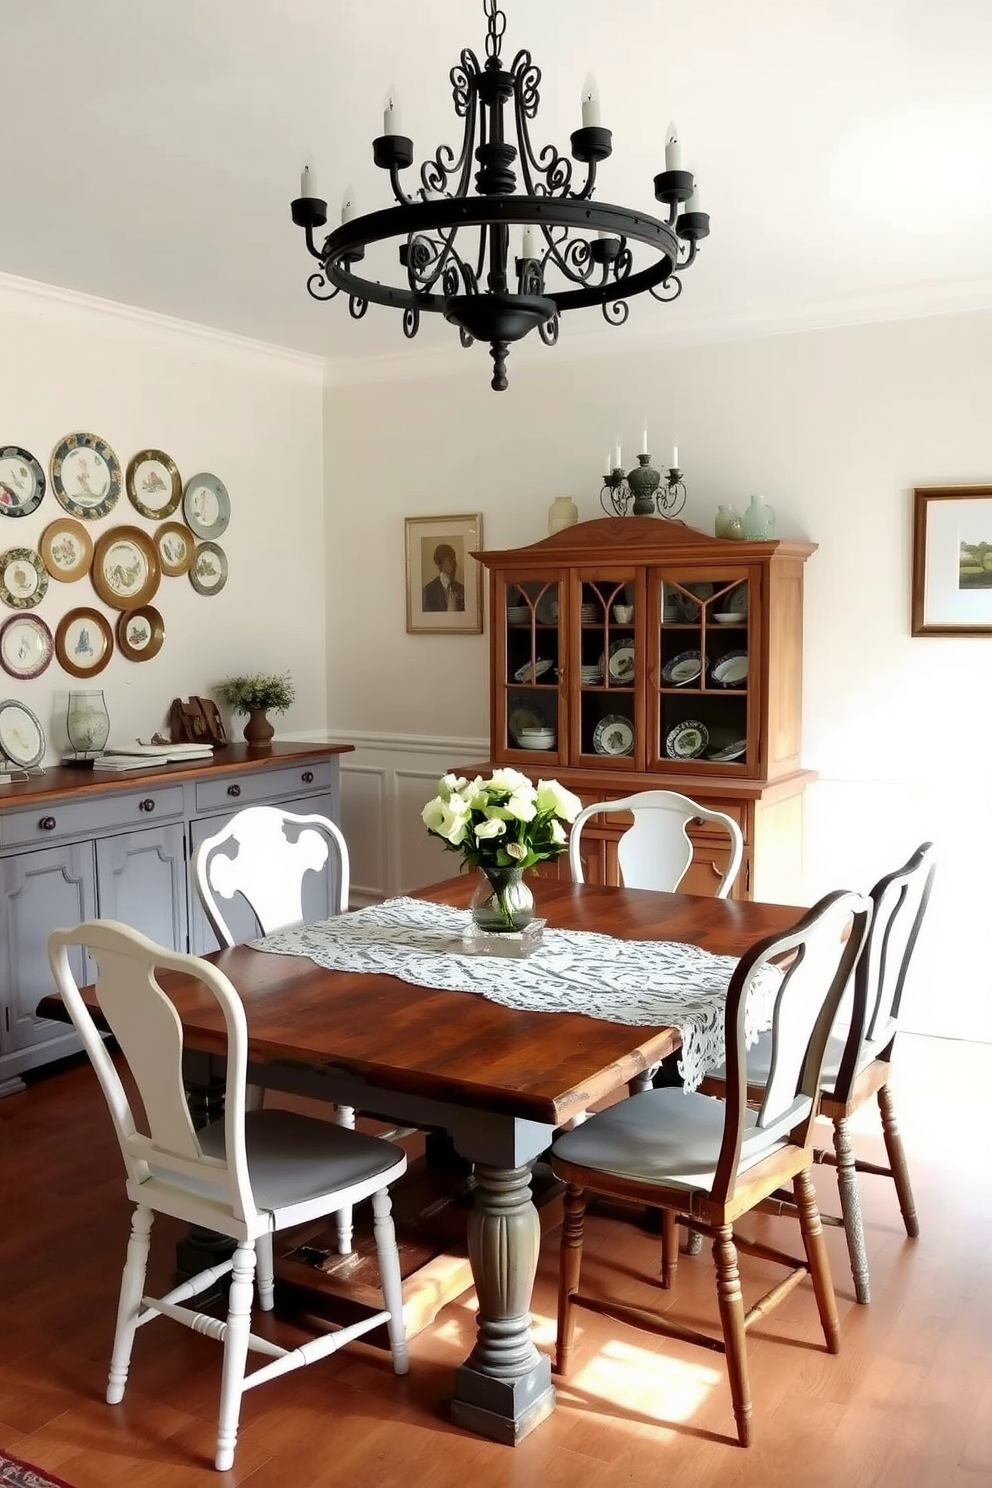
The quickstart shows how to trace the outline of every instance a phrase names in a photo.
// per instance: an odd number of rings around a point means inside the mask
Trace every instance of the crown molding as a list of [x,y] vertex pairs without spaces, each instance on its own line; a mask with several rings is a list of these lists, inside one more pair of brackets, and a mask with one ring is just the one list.
[[0,310],[41,320],[88,325],[110,318],[124,327],[172,336],[179,340],[193,340],[222,354],[233,356],[243,363],[245,359],[253,359],[316,383],[323,383],[326,364],[323,357],[228,332],[212,327],[72,290],[0,272]]
[[[920,282],[888,287],[877,293],[776,306],[757,304],[733,311],[699,311],[686,305],[634,307],[637,315],[618,329],[604,325],[594,331],[571,333],[570,317],[563,318],[559,343],[550,349],[531,336],[513,347],[509,366],[511,394],[514,369],[569,360],[629,356],[631,352],[691,347],[953,315],[992,311],[992,275],[965,279]],[[490,369],[484,347],[465,349],[456,343],[441,347],[411,350],[408,342],[402,350],[381,355],[328,357],[326,368],[326,388],[463,375],[469,370],[468,356],[483,357],[472,369],[480,376]]]

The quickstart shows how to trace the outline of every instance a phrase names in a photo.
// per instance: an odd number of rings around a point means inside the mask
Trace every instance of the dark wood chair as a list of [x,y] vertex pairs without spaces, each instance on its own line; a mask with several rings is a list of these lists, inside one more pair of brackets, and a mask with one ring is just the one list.
[[[813,1124],[827,1039],[864,942],[871,913],[869,898],[841,891],[823,898],[791,931],[762,940],[740,961],[728,988],[725,1027],[727,1055],[725,1101],[672,1088],[651,1089],[621,1101],[559,1138],[551,1150],[552,1171],[567,1184],[560,1256],[557,1371],[567,1374],[576,1307],[584,1307],[645,1329],[725,1352],[740,1444],[750,1445],[752,1412],[746,1349],[746,1329],[780,1302],[807,1274],[811,1276],[827,1349],[838,1352],[840,1328],[811,1175]],[[578,1292],[587,1191],[664,1210],[661,1286],[671,1287],[676,1277],[678,1215],[712,1238],[722,1340],[653,1312]],[[735,1235],[736,1220],[792,1181],[805,1254],[805,1261]],[[774,996],[771,1075],[759,1110],[748,1105],[748,1055],[745,1045],[746,1006],[753,986],[770,976],[780,977]],[[789,1267],[789,1275],[745,1312],[738,1268],[737,1247]],[[782,971],[770,966],[786,957]]]
[[[891,1063],[904,985],[930,895],[935,869],[933,844],[925,842],[902,867],[881,879],[870,892],[875,907],[868,941],[857,968],[848,1029],[835,1028],[828,1042],[821,1081],[820,1112],[833,1123],[833,1152],[814,1148],[814,1160],[836,1166],[842,1216],[821,1215],[824,1223],[844,1226],[857,1302],[870,1302],[870,1280],[857,1176],[860,1171],[891,1177],[894,1183],[906,1231],[914,1239],[920,1231],[903,1144],[897,1126],[890,1083]],[[886,1167],[855,1157],[850,1131],[850,1119],[872,1096],[877,1100],[888,1161]],[[771,1044],[766,1034],[748,1056],[749,1101],[760,1104],[768,1074]],[[722,1097],[725,1086],[720,1073],[706,1079],[702,1090]],[[793,1209],[788,1196],[782,1196],[782,1212]]]

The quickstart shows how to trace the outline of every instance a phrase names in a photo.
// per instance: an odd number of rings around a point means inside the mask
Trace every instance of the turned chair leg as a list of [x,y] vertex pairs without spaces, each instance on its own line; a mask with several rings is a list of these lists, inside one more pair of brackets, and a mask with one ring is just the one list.
[[870,1300],[869,1273],[856,1167],[848,1118],[838,1116],[834,1121],[834,1147],[836,1159],[839,1196],[856,1297],[858,1304],[867,1304]]
[[567,1374],[570,1363],[570,1354],[573,1341],[575,1309],[571,1298],[578,1289],[581,1266],[586,1202],[585,1190],[575,1185],[568,1183],[563,1200],[563,1217],[559,1261],[559,1279],[556,1357],[556,1372],[563,1377]]
[[915,1239],[920,1233],[919,1224],[902,1141],[897,1124],[890,1085],[886,1084],[878,1088],[877,1097],[882,1122],[883,1136],[907,1235]]
[[840,1333],[835,1296],[823,1232],[810,1170],[807,1168],[795,1176],[794,1189],[803,1242],[827,1349],[829,1353],[838,1354],[840,1346]]
[[661,1285],[663,1289],[673,1288],[677,1274],[679,1247],[679,1238],[678,1217],[674,1210],[666,1209],[661,1211],[662,1217],[662,1252]]
[[726,1224],[715,1231],[713,1254],[716,1269],[717,1291],[731,1394],[740,1445],[750,1446],[752,1434],[752,1406],[748,1369],[744,1306],[732,1226]]

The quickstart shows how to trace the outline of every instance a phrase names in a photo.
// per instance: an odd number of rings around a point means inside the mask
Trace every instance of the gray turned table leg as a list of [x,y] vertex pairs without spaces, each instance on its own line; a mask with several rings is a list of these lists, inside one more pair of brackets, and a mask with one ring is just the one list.
[[500,1168],[476,1164],[474,1202],[468,1221],[468,1249],[479,1303],[477,1342],[470,1356],[457,1372],[451,1411],[454,1423],[503,1444],[515,1445],[552,1412],[555,1400],[549,1357],[536,1350],[531,1334],[531,1304],[540,1240],[539,1219],[531,1198],[529,1167]]

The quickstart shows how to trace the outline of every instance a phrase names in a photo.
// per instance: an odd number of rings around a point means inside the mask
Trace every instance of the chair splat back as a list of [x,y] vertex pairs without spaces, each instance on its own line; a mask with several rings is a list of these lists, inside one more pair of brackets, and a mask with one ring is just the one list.
[[231,899],[240,894],[249,906],[263,935],[304,923],[303,888],[306,875],[333,867],[337,886],[333,911],[342,912],[348,907],[349,863],[345,839],[336,824],[321,815],[300,815],[272,807],[248,807],[231,819],[222,830],[200,843],[193,854],[192,871],[198,894],[211,927],[222,945],[233,946],[234,939],[216,898]]
[[866,896],[840,890],[823,898],[789,933],[766,938],[741,959],[728,988],[725,1029],[726,1052],[726,1111],[724,1133],[713,1193],[722,1200],[733,1195],[744,1134],[748,1084],[745,1030],[747,999],[760,970],[774,962],[787,959],[776,994],[771,1031],[771,1067],[755,1126],[768,1137],[791,1135],[797,1144],[805,1146],[816,1111],[816,1101],[828,1036],[841,999],[861,954],[871,917],[872,901]]
[[715,890],[717,897],[727,897],[737,876],[743,856],[743,837],[737,822],[725,813],[710,809],[674,791],[655,790],[638,793],[622,799],[593,803],[580,813],[572,827],[569,846],[569,869],[573,881],[584,882],[580,846],[582,830],[590,816],[604,812],[615,813],[627,811],[633,813],[633,822],[620,839],[617,851],[623,882],[627,887],[672,892],[678,889],[693,859],[693,845],[688,833],[688,824],[697,819],[715,824],[726,832],[730,845],[729,857]]

